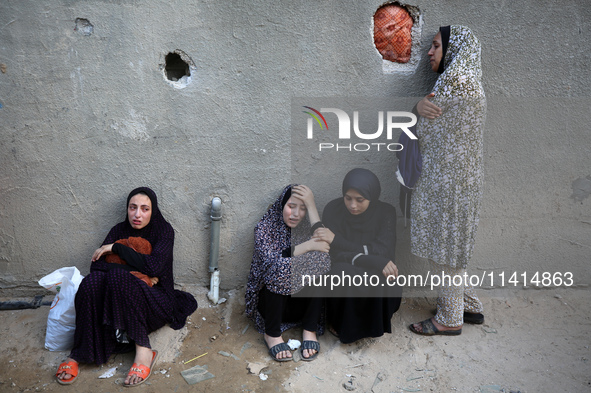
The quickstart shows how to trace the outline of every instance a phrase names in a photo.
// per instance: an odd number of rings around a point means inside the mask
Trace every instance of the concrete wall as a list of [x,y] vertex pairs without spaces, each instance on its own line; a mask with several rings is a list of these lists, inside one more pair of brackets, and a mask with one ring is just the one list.
[[[5,0],[0,3],[0,285],[0,292],[11,294],[38,291],[37,279],[59,267],[76,265],[86,274],[93,251],[99,246],[110,227],[125,217],[125,197],[132,188],[146,184],[158,193],[162,211],[176,229],[175,270],[178,282],[208,284],[209,203],[216,194],[224,201],[220,257],[222,288],[233,288],[245,284],[251,259],[253,227],[283,186],[291,181],[307,183],[315,190],[319,207],[340,194],[340,181],[352,166],[367,166],[381,177],[386,202],[397,203],[394,153],[357,153],[334,159],[312,153],[292,170],[292,101],[299,97],[421,97],[429,92],[436,76],[429,70],[426,53],[437,27],[445,23],[469,25],[482,42],[484,84],[489,100],[485,147],[485,195],[473,269],[524,271],[573,272],[576,285],[590,284],[591,226],[591,165],[588,98],[591,84],[590,30],[591,10],[587,1],[448,1],[418,0],[408,3],[419,8],[423,19],[416,72],[384,72],[383,62],[372,42],[372,17],[381,1],[213,1]],[[165,80],[162,69],[166,54],[179,48],[195,63],[191,80],[185,88],[176,88]],[[400,223],[399,265],[406,273],[417,269],[407,254],[408,232]],[[84,18],[92,24],[92,32],[82,24],[75,19]]]

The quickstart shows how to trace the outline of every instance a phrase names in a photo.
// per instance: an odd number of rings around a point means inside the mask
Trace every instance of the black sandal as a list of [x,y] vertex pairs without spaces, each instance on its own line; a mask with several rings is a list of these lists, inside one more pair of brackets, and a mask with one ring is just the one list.
[[421,335],[429,336],[438,335],[447,335],[451,336],[460,335],[463,329],[441,331],[437,329],[437,328],[430,319],[428,319],[418,323],[421,327],[421,331],[417,330],[414,326],[414,324],[409,325],[409,329],[414,333]]
[[[464,323],[473,324],[483,324],[484,322],[484,315],[481,313],[475,313],[465,312],[464,311],[463,316]],[[436,315],[437,311],[437,309],[435,309],[431,311],[433,315]]]
[[[318,341],[304,340],[302,344],[301,351],[301,359],[304,361],[311,361],[315,359],[318,355],[320,350],[320,345]],[[317,351],[311,356],[307,357],[304,356],[304,350],[313,350]]]
[[292,361],[294,357],[278,358],[276,357],[278,353],[285,351],[291,352],[291,348],[284,342],[279,344],[278,344],[270,348],[269,349],[269,353],[272,358],[276,361],[281,362]]
[[474,324],[483,324],[484,322],[484,315],[481,313],[476,313],[464,312],[463,318],[465,323]]

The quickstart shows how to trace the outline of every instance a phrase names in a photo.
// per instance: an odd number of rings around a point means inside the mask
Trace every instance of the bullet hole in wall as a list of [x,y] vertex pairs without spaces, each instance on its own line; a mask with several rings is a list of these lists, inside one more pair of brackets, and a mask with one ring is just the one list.
[[184,52],[178,49],[165,55],[164,60],[164,64],[161,64],[161,69],[163,73],[165,80],[175,88],[184,88],[191,82],[192,76],[195,70],[195,65],[191,58]]
[[85,36],[90,36],[93,32],[93,26],[88,19],[82,18],[76,18],[74,31],[75,31]]
[[181,56],[177,53],[168,53],[165,58],[165,70],[167,79],[171,81],[177,81],[185,76],[190,77],[190,68],[188,63],[183,60]]

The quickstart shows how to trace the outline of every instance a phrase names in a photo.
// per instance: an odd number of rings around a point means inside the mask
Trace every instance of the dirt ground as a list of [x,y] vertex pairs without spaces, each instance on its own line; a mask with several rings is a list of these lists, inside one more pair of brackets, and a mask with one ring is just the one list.
[[[314,362],[274,362],[268,356],[262,338],[244,316],[243,290],[227,292],[228,302],[211,307],[203,294],[205,290],[196,290],[200,307],[190,318],[182,343],[167,360],[158,362],[150,379],[135,390],[146,392],[345,392],[349,391],[366,392],[591,392],[591,309],[591,290],[554,288],[542,290],[526,289],[481,290],[479,294],[485,306],[486,321],[484,325],[465,325],[462,334],[456,337],[422,337],[408,331],[408,324],[427,318],[434,307],[435,298],[407,298],[392,319],[393,332],[382,337],[344,345],[329,333],[321,337],[321,354]],[[44,349],[45,327],[49,307],[43,306],[37,309],[0,311],[0,392],[119,392],[128,391],[122,384],[133,359],[133,354],[116,355],[104,366],[82,365],[78,380],[72,386],[61,386],[55,381],[54,374],[59,363],[67,356],[67,352],[51,352]],[[216,377],[191,385],[179,373],[197,365],[204,366]],[[283,338],[301,339],[301,330],[287,331]],[[265,368],[259,374],[250,373],[246,366],[253,363]],[[117,367],[114,377],[103,379],[97,378],[113,367]],[[189,363],[183,363],[205,353],[202,357]],[[163,351],[172,348],[154,348]]]

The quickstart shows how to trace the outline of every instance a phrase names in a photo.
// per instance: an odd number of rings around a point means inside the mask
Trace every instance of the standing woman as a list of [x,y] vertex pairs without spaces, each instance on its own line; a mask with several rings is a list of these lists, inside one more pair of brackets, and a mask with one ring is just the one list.
[[[391,320],[393,313],[398,310],[401,300],[401,288],[393,285],[398,274],[398,270],[395,264],[396,222],[396,209],[391,205],[379,200],[381,189],[380,182],[376,175],[367,169],[357,168],[347,173],[342,184],[342,197],[329,202],[323,211],[323,221],[326,227],[317,229],[313,237],[329,242],[332,267],[329,275],[335,278],[342,278],[341,285],[333,290],[327,299],[327,319],[332,333],[339,337],[342,343],[351,343],[366,337],[378,337],[391,332]],[[351,283],[346,282],[346,277],[351,277]],[[364,285],[355,285],[362,280]]]
[[253,320],[258,331],[264,334],[264,339],[272,358],[277,361],[292,361],[292,356],[289,346],[285,343],[281,335],[286,330],[299,325],[303,326],[302,360],[309,361],[317,357],[320,347],[316,334],[323,334],[323,313],[324,299],[320,297],[311,285],[303,287],[302,276],[307,275],[311,277],[325,273],[330,269],[329,246],[327,242],[311,238],[315,229],[322,227],[312,191],[306,185],[290,185],[285,188],[256,226],[254,252],[245,296],[246,302],[246,315]]
[[[428,53],[432,70],[441,73],[435,84],[432,93],[419,102],[417,109],[420,116],[417,129],[423,162],[422,173],[415,187],[411,202],[411,252],[420,257],[429,259],[432,265],[431,271],[452,276],[463,275],[472,256],[481,203],[483,180],[482,157],[482,141],[486,110],[486,100],[481,81],[481,44],[468,27],[460,26],[444,26],[436,35]],[[432,318],[410,325],[410,330],[421,335],[460,335],[463,323],[483,323],[482,304],[468,282],[458,285],[442,280],[446,283],[439,288],[436,315]]]
[[[126,387],[136,386],[144,382],[149,376],[156,360],[157,352],[151,349],[148,334],[167,324],[174,329],[183,328],[186,318],[197,309],[197,302],[191,294],[174,289],[173,262],[174,230],[159,211],[156,194],[149,188],[143,187],[132,190],[127,199],[127,218],[112,228],[100,248],[95,251],[91,259],[90,273],[82,280],[75,298],[76,320],[74,346],[66,362],[61,364],[56,374],[59,384],[71,384],[78,376],[78,362],[104,364],[112,354],[126,350],[129,343],[134,345],[136,352],[134,362],[124,383]],[[141,254],[132,249],[115,241],[137,236],[148,241],[153,249],[149,255]],[[111,254],[117,254],[126,264],[107,263],[106,257]],[[152,278],[145,281],[137,277],[139,272]]]

